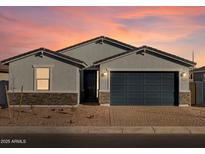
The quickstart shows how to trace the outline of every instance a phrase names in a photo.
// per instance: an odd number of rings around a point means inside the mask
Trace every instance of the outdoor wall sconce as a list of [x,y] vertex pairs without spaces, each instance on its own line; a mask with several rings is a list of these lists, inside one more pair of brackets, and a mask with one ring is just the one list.
[[105,71],[101,74],[102,77],[106,77],[108,75],[108,71],[106,67]]
[[187,73],[186,72],[182,72],[181,75],[182,79],[183,78],[187,77]]
[[105,73],[102,73],[102,76],[107,76],[107,72],[103,72]]

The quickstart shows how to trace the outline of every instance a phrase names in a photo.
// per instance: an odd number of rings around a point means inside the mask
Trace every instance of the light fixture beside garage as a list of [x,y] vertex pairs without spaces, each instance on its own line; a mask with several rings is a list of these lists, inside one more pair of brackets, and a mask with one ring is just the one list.
[[103,72],[102,75],[103,76],[107,76],[107,72]]
[[186,78],[187,77],[187,73],[186,72],[182,72],[181,75],[182,78]]
[[108,72],[106,68],[105,70],[101,75],[102,77],[106,77],[108,73],[106,72]]

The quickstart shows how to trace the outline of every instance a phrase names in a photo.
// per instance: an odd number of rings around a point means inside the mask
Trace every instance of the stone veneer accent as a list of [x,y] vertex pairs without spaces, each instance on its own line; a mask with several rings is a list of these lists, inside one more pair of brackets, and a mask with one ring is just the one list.
[[110,93],[108,92],[99,92],[99,103],[102,104],[110,104]]
[[[191,93],[189,92],[179,92],[179,105],[191,105]],[[110,93],[108,92],[99,92],[99,103],[102,104],[110,104]]]
[[[23,93],[22,105],[76,105],[78,102],[78,94],[76,93]],[[9,100],[11,105],[19,105],[21,94],[22,93],[9,93]]]
[[179,105],[191,105],[191,93],[189,92],[179,92]]

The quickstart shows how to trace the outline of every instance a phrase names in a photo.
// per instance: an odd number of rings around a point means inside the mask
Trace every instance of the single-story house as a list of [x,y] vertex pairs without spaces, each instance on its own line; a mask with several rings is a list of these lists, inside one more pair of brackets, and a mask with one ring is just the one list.
[[189,86],[189,72],[196,64],[196,63],[166,52],[147,46],[136,47],[104,36],[102,36],[68,47],[55,51],[44,48],[40,48],[2,61],[2,63],[9,66],[9,92],[12,104],[17,104],[23,92],[23,104],[44,105],[77,105],[80,103],[98,103],[104,105],[138,105],[167,106],[190,105],[191,96]]

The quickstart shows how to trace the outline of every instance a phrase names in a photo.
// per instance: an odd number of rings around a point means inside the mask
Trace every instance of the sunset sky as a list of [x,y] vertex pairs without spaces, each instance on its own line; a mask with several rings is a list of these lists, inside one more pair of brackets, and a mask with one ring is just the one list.
[[191,60],[193,50],[195,53],[195,60],[198,64],[198,67],[205,65],[205,7],[0,7],[0,60],[40,47],[45,47],[54,50],[60,49],[95,37],[103,35],[137,46],[148,45],[185,58]]

